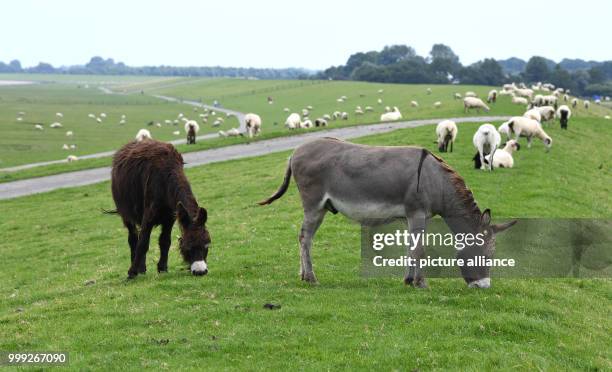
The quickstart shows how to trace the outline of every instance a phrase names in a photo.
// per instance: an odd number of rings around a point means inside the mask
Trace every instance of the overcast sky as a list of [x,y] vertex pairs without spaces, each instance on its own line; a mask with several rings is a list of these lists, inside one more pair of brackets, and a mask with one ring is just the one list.
[[600,60],[612,60],[611,33],[612,1],[557,1],[517,0],[510,1],[478,0],[449,1],[331,0],[256,0],[174,1],[108,0],[89,1],[47,0],[3,1],[0,25],[0,62],[18,58],[25,67],[44,61],[56,66],[86,63],[95,54],[134,66],[141,65],[275,67],[300,67],[319,69],[344,63],[350,54],[360,51],[378,50],[389,44],[405,44],[414,47],[419,55],[426,55],[434,43],[447,43],[460,57],[462,63],[468,64],[486,57],[499,59],[515,56],[526,59],[534,55],[541,55],[558,61],[564,57]]

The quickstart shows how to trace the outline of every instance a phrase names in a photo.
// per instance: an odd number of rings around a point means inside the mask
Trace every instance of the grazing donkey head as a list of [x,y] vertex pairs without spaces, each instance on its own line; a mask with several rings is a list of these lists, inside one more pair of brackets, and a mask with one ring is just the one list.
[[[514,220],[500,224],[491,224],[491,214],[488,208],[480,216],[480,220],[478,221],[476,233],[481,234],[481,240],[477,239],[469,243],[465,242],[465,247],[457,251],[457,258],[461,258],[466,262],[479,256],[485,259],[491,259],[495,253],[496,234],[501,232],[513,226],[518,221]],[[482,265],[471,266],[463,265],[461,269],[462,276],[470,288],[489,288],[491,284],[490,275],[490,266]]]
[[208,271],[206,259],[207,259],[208,251],[211,241],[209,233],[205,226],[207,218],[207,213],[206,209],[200,207],[196,218],[192,219],[188,212],[180,201],[177,205],[177,217],[182,235],[179,239],[179,248],[184,260],[190,265],[190,269],[193,275],[206,275]]

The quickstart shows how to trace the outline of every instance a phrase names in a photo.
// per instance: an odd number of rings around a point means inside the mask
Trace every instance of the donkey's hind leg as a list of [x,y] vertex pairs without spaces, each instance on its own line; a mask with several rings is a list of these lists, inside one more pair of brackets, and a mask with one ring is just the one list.
[[[422,269],[419,263],[420,259],[424,257],[425,253],[425,247],[422,246],[421,239],[417,239],[415,247],[407,247],[407,255],[414,260],[416,266],[411,266],[407,268],[404,280],[405,284],[420,288],[427,288],[427,284],[425,280],[423,267]],[[427,226],[427,218],[421,214],[415,215],[408,218],[408,222],[411,235],[416,236],[416,234],[424,234]]]
[[299,237],[300,249],[301,267],[300,274],[302,280],[312,283],[316,283],[317,281],[316,277],[313,271],[310,252],[312,245],[312,241],[324,218],[326,211],[325,209],[317,209],[319,210],[305,211],[304,214],[304,218]]
[[123,222],[128,231],[128,243],[130,247],[131,259],[131,264],[133,264],[135,257],[137,244],[138,242],[138,232],[136,228],[135,224],[132,223],[124,219]]

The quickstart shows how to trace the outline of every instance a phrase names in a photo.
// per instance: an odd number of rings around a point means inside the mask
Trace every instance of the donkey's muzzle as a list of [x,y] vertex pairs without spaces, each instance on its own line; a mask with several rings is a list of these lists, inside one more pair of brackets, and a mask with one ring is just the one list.
[[491,281],[489,277],[484,278],[473,281],[471,281],[468,285],[469,288],[489,288],[491,284]]

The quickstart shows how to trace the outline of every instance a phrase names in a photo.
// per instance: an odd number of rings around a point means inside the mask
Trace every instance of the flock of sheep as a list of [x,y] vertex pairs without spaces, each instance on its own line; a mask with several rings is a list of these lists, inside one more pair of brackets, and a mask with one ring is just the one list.
[[[559,105],[561,97],[564,103],[570,103],[574,109],[579,103],[578,99],[570,97],[569,91],[562,88],[556,88],[551,84],[545,84],[539,83],[528,88],[523,84],[513,84],[504,84],[501,90],[491,90],[487,96],[487,103],[495,103],[499,95],[512,96],[512,103],[526,106],[526,112],[521,116],[513,117],[496,128],[492,124],[488,123],[481,125],[473,136],[473,143],[477,150],[474,160],[475,168],[490,170],[496,167],[510,168],[514,167],[513,152],[520,150],[519,137],[527,137],[527,148],[531,148],[533,138],[541,139],[547,151],[551,148],[553,140],[544,130],[542,123],[555,118],[559,120],[562,129],[567,129],[572,112],[569,106],[565,104]],[[446,120],[438,124],[436,131],[439,151],[447,151],[449,144],[452,152],[452,145],[457,135],[458,130],[454,121]],[[472,109],[489,111],[489,106],[472,92],[466,92],[464,98],[456,92],[455,99],[463,99],[465,113]],[[585,109],[590,108],[590,102],[586,100],[582,102]],[[503,134],[507,141],[500,150]],[[545,95],[535,92],[550,93]]]
[[[499,96],[510,96],[512,103],[526,106],[527,110],[522,117],[514,117],[497,128],[490,124],[483,124],[474,135],[473,142],[478,151],[474,159],[476,167],[490,170],[496,167],[513,167],[512,153],[520,148],[518,141],[519,137],[526,137],[530,148],[533,137],[542,140],[548,152],[552,144],[552,139],[542,127],[542,123],[556,118],[560,120],[562,129],[566,129],[572,113],[569,104],[575,109],[580,103],[578,99],[570,96],[570,92],[561,88],[556,88],[551,84],[536,83],[529,88],[523,84],[506,84],[499,90],[492,90],[487,94],[486,103],[474,92],[454,93],[452,98],[463,101],[464,113],[472,110],[489,112],[489,104],[495,104]],[[291,130],[301,128],[326,127],[332,121],[349,119],[349,113],[345,111],[337,111],[322,115],[313,120],[310,118],[313,107],[309,105],[302,109],[299,114],[285,107],[282,111],[289,114],[285,122],[285,127]],[[439,151],[451,151],[458,132],[457,126],[452,120],[444,120],[435,127]],[[194,144],[200,128],[198,121],[187,117],[180,112],[174,120],[164,120],[165,124],[177,126],[182,123],[187,137],[187,144]],[[261,134],[262,120],[258,114],[248,113],[244,117],[246,134],[251,137]],[[210,117],[215,118],[212,127],[219,127],[226,119],[213,110],[204,107],[202,112],[197,115],[202,124],[207,124]],[[380,117],[380,122],[391,122],[401,120],[403,116],[398,108],[386,106]],[[237,127],[225,131],[219,129],[218,136],[227,137],[245,136]],[[372,106],[356,106],[353,113],[357,116],[376,111]],[[144,128],[138,131],[135,137],[137,142],[152,137],[151,132]],[[108,118],[105,112],[97,114],[89,113],[87,117],[100,124]],[[59,111],[56,115],[57,121],[48,126],[57,130],[63,127],[60,121],[64,116]],[[76,149],[76,144],[65,144],[61,148],[67,151]],[[348,100],[348,96],[341,96],[335,101],[342,104]],[[120,118],[119,125],[124,125],[128,120],[124,113]],[[17,121],[23,121],[26,112],[18,112]],[[509,141],[500,150],[502,134]],[[591,102],[585,99],[582,103],[585,109],[589,109]],[[70,162],[78,160],[78,156],[70,155],[66,158]],[[162,127],[161,123],[150,121],[148,126]],[[419,103],[412,99],[410,106],[418,109]],[[44,130],[43,124],[35,124],[35,130]],[[442,106],[442,101],[435,101],[433,107],[438,108]],[[74,132],[69,130],[65,133],[68,138],[74,137]],[[379,106],[384,103],[381,97],[376,100]],[[175,130],[172,135],[181,136],[181,131]],[[426,94],[432,94],[431,88],[426,88]],[[385,92],[381,88],[377,93],[381,95]],[[198,108],[193,107],[194,113],[198,113]],[[596,100],[595,104],[600,104],[601,100]],[[273,103],[270,96],[268,102]],[[227,112],[226,117],[232,116]],[[603,98],[609,101],[610,97]]]

